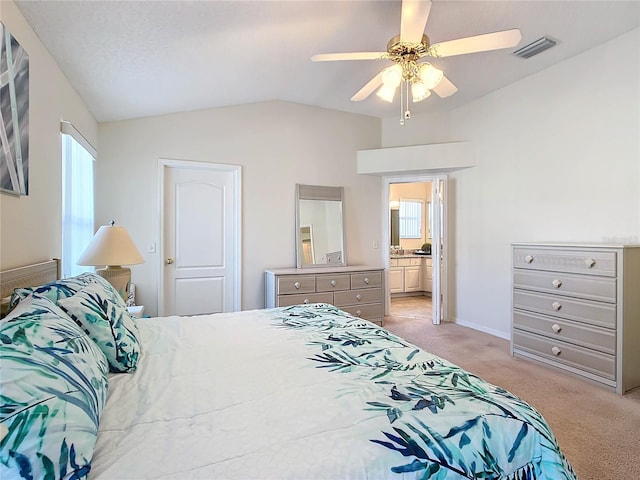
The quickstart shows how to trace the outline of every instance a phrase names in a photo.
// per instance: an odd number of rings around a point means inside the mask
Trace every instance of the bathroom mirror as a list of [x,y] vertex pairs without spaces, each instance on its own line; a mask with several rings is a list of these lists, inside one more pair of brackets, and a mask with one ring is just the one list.
[[315,186],[296,184],[296,252],[298,268],[330,266],[342,266],[346,265],[344,250],[345,245],[344,236],[344,217],[343,213],[344,195],[344,187]]

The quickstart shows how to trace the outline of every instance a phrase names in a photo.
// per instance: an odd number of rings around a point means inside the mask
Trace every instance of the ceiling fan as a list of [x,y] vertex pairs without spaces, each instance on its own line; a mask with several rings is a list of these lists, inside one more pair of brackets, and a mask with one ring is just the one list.
[[402,0],[402,6],[400,34],[389,40],[386,52],[357,52],[316,54],[311,57],[311,61],[371,60],[390,59],[394,64],[383,69],[357,92],[350,100],[359,101],[366,99],[374,90],[378,89],[377,95],[389,103],[393,102],[396,90],[400,87],[401,124],[410,117],[409,102],[409,89],[413,103],[427,98],[433,90],[439,97],[444,98],[454,94],[458,89],[449,79],[444,76],[443,72],[426,61],[420,62],[423,57],[439,58],[471,53],[514,47],[521,41],[521,34],[518,28],[431,44],[429,38],[424,32],[432,4],[431,0]]

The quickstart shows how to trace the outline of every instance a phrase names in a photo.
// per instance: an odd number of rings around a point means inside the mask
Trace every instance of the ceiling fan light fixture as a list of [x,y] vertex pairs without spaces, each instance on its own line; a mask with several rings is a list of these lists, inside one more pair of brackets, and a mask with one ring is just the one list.
[[387,85],[383,84],[379,89],[376,94],[380,98],[389,103],[392,103],[394,98],[397,86]]
[[412,93],[412,99],[414,103],[419,102],[429,97],[431,94],[430,90],[426,88],[424,82],[420,81],[413,82],[411,87]]
[[443,71],[436,68],[429,63],[426,62],[420,65],[418,75],[425,86],[426,89],[431,90],[439,84],[443,77]]
[[403,72],[402,68],[400,64],[394,64],[383,71],[382,75],[382,79],[383,85],[395,88],[399,85],[402,79]]

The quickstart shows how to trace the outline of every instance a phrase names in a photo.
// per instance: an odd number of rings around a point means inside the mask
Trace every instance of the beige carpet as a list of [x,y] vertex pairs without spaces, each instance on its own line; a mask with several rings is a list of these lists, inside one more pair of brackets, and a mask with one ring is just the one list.
[[519,396],[538,410],[552,427],[561,448],[581,480],[640,480],[640,388],[622,396],[580,379],[528,361],[512,357],[509,353],[509,341],[468,328],[448,323],[437,326],[431,325],[430,308],[416,308],[421,304],[409,298],[392,302],[392,315],[385,318],[385,328],[428,351],[444,358],[496,385],[500,386]]

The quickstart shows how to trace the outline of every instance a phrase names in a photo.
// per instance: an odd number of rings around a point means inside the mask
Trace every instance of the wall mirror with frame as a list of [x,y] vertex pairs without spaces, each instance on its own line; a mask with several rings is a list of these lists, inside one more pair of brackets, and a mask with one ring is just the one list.
[[330,266],[346,266],[344,231],[344,187],[315,186],[296,184],[296,255],[298,268]]

